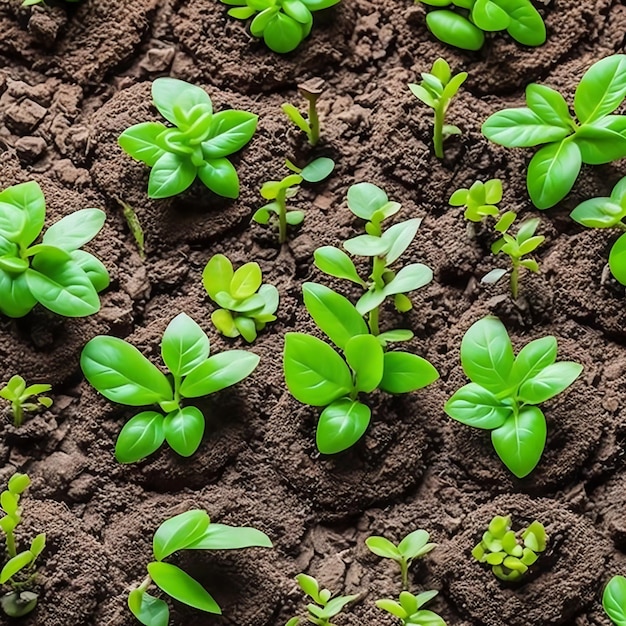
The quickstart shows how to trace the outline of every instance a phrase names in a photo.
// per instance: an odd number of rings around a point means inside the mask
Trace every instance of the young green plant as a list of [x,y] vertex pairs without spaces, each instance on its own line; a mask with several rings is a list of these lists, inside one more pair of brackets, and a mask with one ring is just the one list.
[[[307,622],[320,626],[336,626],[331,620],[342,612],[345,607],[350,603],[358,599],[359,594],[344,596],[340,596],[332,597],[332,592],[327,589],[321,589],[317,580],[311,576],[304,574],[299,574],[296,578],[297,583],[302,591],[314,601],[307,605],[307,614],[306,618]],[[302,620],[298,617],[294,617],[287,622],[286,626],[297,626]]]
[[338,453],[354,445],[365,433],[371,418],[371,409],[359,400],[359,394],[373,392],[376,388],[394,394],[407,393],[427,386],[439,377],[437,370],[425,359],[411,353],[399,351],[385,352],[383,346],[394,338],[372,335],[360,313],[345,297],[320,284],[306,282],[303,286],[304,304],[316,324],[343,353],[344,358],[327,343],[313,336],[296,332],[286,333],[283,362],[286,384],[291,394],[299,401],[307,405],[324,407],[317,424],[316,439],[318,450],[324,454]]
[[0,510],[5,514],[0,519],[0,529],[4,534],[7,554],[9,558],[0,571],[0,585],[8,585],[12,590],[0,598],[0,605],[5,613],[11,617],[20,617],[29,613],[35,608],[38,598],[37,594],[28,589],[32,587],[36,575],[35,568],[35,561],[45,548],[46,540],[45,534],[39,534],[32,540],[28,549],[19,552],[15,531],[22,520],[22,510],[20,506],[20,498],[31,482],[26,474],[15,473],[9,480],[7,489],[0,494]]
[[116,459],[124,464],[138,461],[154,453],[165,441],[177,453],[185,457],[192,455],[199,447],[205,428],[204,414],[197,407],[184,405],[184,399],[204,397],[237,383],[247,377],[257,366],[260,357],[252,353],[240,350],[233,350],[210,356],[210,341],[200,326],[185,313],[181,313],[170,322],[164,333],[161,344],[161,356],[171,375],[167,377],[132,345],[116,337],[98,336],[90,340],[83,349],[80,361],[83,372],[89,383],[107,399],[130,406],[157,404],[161,410],[142,411],[130,419],[121,430],[115,448]]
[[186,190],[198,176],[206,187],[218,195],[233,199],[239,196],[239,180],[236,170],[227,157],[243,148],[251,139],[256,129],[258,116],[250,112],[230,109],[214,113],[210,97],[203,89],[178,79],[163,77],[152,82],[152,96],[154,105],[164,118],[173,125],[169,127],[160,122],[144,122],[131,126],[121,134],[118,143],[127,154],[151,167],[148,185],[148,197],[157,199],[174,196]]
[[619,575],[611,577],[604,590],[602,598],[602,605],[604,610],[615,626],[626,626],[626,577]]
[[272,285],[262,284],[262,273],[259,265],[254,262],[246,263],[234,271],[231,261],[225,255],[216,254],[208,262],[202,274],[203,284],[210,298],[221,307],[211,314],[211,320],[218,331],[228,337],[242,336],[248,342],[255,341],[258,332],[268,323],[276,320],[275,312],[279,302],[278,290]]
[[472,556],[480,562],[490,565],[495,576],[501,580],[508,582],[517,582],[525,576],[531,566],[537,561],[539,553],[544,552],[549,539],[542,524],[535,520],[521,533],[516,534],[511,528],[511,516],[495,516],[491,521],[479,544],[472,551]]
[[461,360],[463,371],[472,382],[462,387],[446,402],[444,410],[453,419],[470,426],[491,431],[491,440],[497,454],[509,470],[519,479],[528,475],[538,464],[545,446],[547,431],[544,413],[535,405],[545,402],[567,389],[579,376],[583,369],[580,364],[568,361],[556,362],[557,342],[555,337],[549,336],[531,341],[515,357],[509,335],[501,321],[496,317],[488,316],[473,324],[464,335],[461,344]]
[[[356,304],[357,311],[368,319],[369,331],[374,335],[380,335],[379,323],[381,306],[388,297],[392,297],[396,310],[407,313],[413,306],[406,294],[424,286],[432,281],[433,274],[431,269],[420,263],[410,263],[396,272],[390,268],[406,250],[413,240],[421,223],[421,218],[414,218],[394,225],[383,232],[382,222],[399,211],[401,207],[399,203],[390,201],[385,191],[370,183],[358,183],[349,188],[347,198],[348,207],[354,215],[366,221],[365,228],[366,233],[345,241],[342,246],[353,256],[364,256],[371,260],[371,271],[367,280],[360,277],[352,260],[344,251],[332,246],[323,246],[314,252],[315,265],[322,271],[331,276],[346,279],[361,286],[365,291]],[[409,340],[414,334],[407,330],[396,330],[382,334],[390,341]]]
[[226,550],[253,547],[272,548],[272,543],[265,533],[250,527],[235,527],[210,522],[209,514],[202,510],[192,510],[169,518],[159,526],[153,537],[153,561],[147,565],[147,576],[139,586],[131,591],[128,597],[128,606],[135,617],[146,626],[167,626],[169,622],[169,607],[165,601],[152,595],[148,591],[153,584],[173,599],[186,605],[213,614],[222,614],[221,608],[203,586],[178,566],[164,560],[180,550]]
[[398,601],[387,599],[377,600],[375,603],[377,607],[400,619],[403,626],[446,626],[446,622],[436,612],[422,608],[437,595],[439,591],[433,590],[423,592],[415,595],[407,591],[401,591]]
[[298,90],[300,94],[308,103],[308,118],[304,118],[300,111],[293,105],[289,103],[283,103],[281,107],[283,111],[287,116],[299,129],[305,133],[311,146],[316,146],[319,141],[320,129],[319,116],[317,110],[317,101],[323,93],[324,82],[323,79],[316,78],[299,85]]
[[575,119],[571,114],[567,103],[560,93],[544,85],[532,84],[526,88],[526,107],[502,110],[490,116],[482,126],[482,133],[493,142],[508,147],[533,147],[546,144],[535,153],[529,164],[527,174],[527,187],[531,200],[538,209],[546,209],[559,203],[572,189],[583,164],[605,164],[626,157],[626,116],[613,114],[626,98],[626,55],[618,54],[599,60],[587,70],[576,89],[574,100]]
[[454,97],[469,75],[465,71],[453,76],[449,64],[442,58],[438,58],[433,65],[430,73],[421,73],[422,81],[418,84],[408,84],[409,88],[415,97],[434,110],[434,125],[433,142],[435,154],[439,159],[444,159],[444,142],[449,136],[462,134],[457,126],[445,124],[446,113]]
[[0,389],[0,396],[11,403],[11,410],[15,427],[19,427],[23,424],[25,412],[33,412],[42,407],[49,408],[52,404],[52,399],[46,396],[41,395],[51,390],[51,384],[36,384],[27,386],[24,378],[18,375],[14,375],[5,386]]
[[8,187],[0,193],[0,312],[10,317],[24,317],[38,303],[57,314],[69,317],[83,317],[96,313],[100,308],[99,292],[109,286],[109,275],[103,264],[94,256],[80,248],[98,234],[104,224],[106,216],[103,210],[92,208],[79,210],[64,217],[48,228],[39,239],[44,226],[46,210],[44,194],[37,182],[32,181]]
[[468,220],[475,223],[481,222],[487,217],[498,217],[501,211],[497,205],[501,202],[503,196],[502,181],[499,179],[491,179],[486,182],[476,181],[468,188],[460,188],[453,193],[449,200],[451,206],[465,208],[464,217]]
[[287,242],[287,225],[295,226],[301,224],[304,220],[304,212],[297,210],[287,210],[287,200],[294,197],[298,193],[300,184],[304,181],[311,183],[320,182],[328,177],[334,169],[335,163],[331,158],[321,157],[314,160],[301,169],[286,159],[286,165],[293,173],[285,177],[280,181],[269,181],[263,184],[260,191],[263,198],[272,201],[256,211],[251,219],[260,224],[265,225],[269,223],[272,217],[276,217],[278,224],[278,238],[281,245]]

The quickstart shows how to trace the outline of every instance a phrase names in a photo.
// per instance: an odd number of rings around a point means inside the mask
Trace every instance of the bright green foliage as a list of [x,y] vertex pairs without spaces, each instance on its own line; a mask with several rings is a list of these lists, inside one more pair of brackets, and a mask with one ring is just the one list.
[[437,595],[438,591],[433,590],[420,593],[415,595],[407,591],[402,591],[399,597],[399,601],[388,599],[377,600],[376,605],[381,609],[400,619],[403,626],[446,626],[446,622],[436,613],[423,607]]
[[124,152],[151,167],[147,194],[151,198],[163,198],[176,195],[184,191],[199,177],[203,184],[216,194],[229,198],[237,198],[239,194],[239,180],[235,168],[226,157],[242,149],[251,139],[256,129],[258,116],[242,110],[225,110],[214,114],[210,97],[203,89],[178,79],[163,77],[152,82],[152,94],[154,105],[164,118],[174,126],[168,126],[160,122],[144,122],[130,127],[121,134],[118,141]]
[[[23,424],[24,416],[24,412],[34,411],[38,410],[41,406],[48,408],[52,405],[52,399],[46,396],[39,395],[51,391],[51,385],[47,384],[36,384],[27,386],[23,377],[15,374],[5,386],[0,389],[0,397],[1,397],[11,402],[11,408],[14,420],[14,424],[17,428]],[[30,401],[32,399],[36,401]]]
[[303,290],[305,306],[318,326],[343,353],[344,358],[327,343],[313,336],[301,333],[286,333],[283,365],[288,389],[297,400],[307,405],[324,407],[317,426],[316,440],[319,451],[325,454],[334,454],[347,449],[356,443],[367,429],[371,416],[370,408],[358,400],[359,393],[369,393],[377,389],[396,394],[407,393],[424,387],[436,380],[440,375],[428,361],[414,354],[399,351],[385,352],[386,343],[393,340],[393,331],[376,336],[369,334],[367,326],[360,313],[346,298],[326,287],[315,283],[304,283]]
[[[569,215],[578,223],[591,228],[618,228],[622,231],[626,230],[626,224],[624,220],[626,216],[626,176],[614,186],[610,197],[599,197],[588,200],[578,205]],[[614,242],[609,255],[609,266],[612,274],[621,284],[626,285],[626,232]]]
[[485,39],[484,32],[507,31],[510,36],[518,42],[528,46],[539,46],[546,41],[546,30],[544,22],[530,0],[416,0],[437,9],[428,13],[426,20],[429,30],[440,40],[450,45],[467,50],[478,50],[483,46]]
[[418,84],[408,84],[409,88],[415,97],[434,110],[434,130],[433,139],[435,155],[442,160],[444,156],[444,142],[449,136],[460,135],[462,131],[457,126],[445,124],[445,117],[452,100],[469,75],[465,71],[453,76],[449,64],[442,58],[438,58],[433,64],[430,73],[421,73],[422,81]]
[[[406,312],[412,308],[412,304],[406,294],[424,286],[432,281],[433,274],[431,269],[420,263],[409,264],[396,272],[390,268],[406,250],[413,240],[422,221],[417,217],[394,225],[383,232],[381,222],[400,211],[400,203],[390,201],[385,191],[370,183],[358,183],[349,188],[347,197],[348,207],[354,215],[366,221],[365,228],[366,233],[345,241],[343,246],[352,256],[363,256],[371,259],[371,271],[367,280],[360,277],[352,260],[345,252],[332,246],[323,246],[314,252],[315,266],[330,276],[346,279],[363,287],[365,292],[356,303],[356,309],[363,316],[367,315],[370,332],[379,336],[379,322],[380,308],[386,298],[391,297],[398,312]],[[412,331],[397,330],[382,334],[390,341],[406,340],[412,338]]]
[[473,427],[490,430],[492,443],[498,456],[512,473],[519,478],[528,475],[538,464],[546,442],[546,422],[543,413],[535,405],[545,402],[568,388],[580,375],[583,368],[579,363],[564,361],[556,362],[557,344],[555,337],[549,336],[531,341],[515,356],[506,328],[498,318],[489,315],[473,324],[466,333],[461,344],[461,361],[464,373],[472,382],[462,387],[446,402],[444,410],[453,419]]
[[437,544],[428,542],[430,537],[427,531],[419,529],[406,536],[397,546],[385,537],[379,536],[372,536],[367,538],[365,542],[370,551],[383,558],[388,558],[394,560],[399,566],[401,571],[402,585],[403,590],[408,590],[408,569],[413,560],[423,557],[435,548]]
[[605,611],[609,617],[616,626],[626,626],[626,577],[617,575],[611,578],[603,591],[602,604]]
[[529,85],[526,90],[527,107],[502,110],[490,116],[482,126],[482,133],[495,143],[508,147],[533,147],[544,144],[535,154],[529,163],[527,175],[527,187],[532,201],[537,208],[546,209],[560,202],[571,190],[583,164],[604,164],[626,157],[626,115],[612,115],[626,97],[626,55],[618,54],[599,60],[585,73],[576,90],[574,100],[575,119],[562,95],[549,87],[536,84]]
[[20,617],[32,611],[36,606],[38,597],[35,593],[24,590],[33,584],[35,576],[35,561],[45,548],[46,537],[43,533],[36,536],[31,542],[29,548],[23,551],[18,551],[15,534],[15,530],[22,520],[22,510],[19,504],[21,496],[30,484],[30,478],[25,474],[15,473],[9,480],[7,489],[0,494],[0,510],[5,514],[0,519],[0,528],[5,538],[6,552],[9,558],[0,571],[0,585],[8,585],[13,590],[8,594],[4,595],[0,601],[0,605],[6,614],[12,617]]
[[310,33],[313,23],[313,12],[338,4],[341,0],[220,0],[225,4],[235,6],[227,12],[232,17],[244,20],[254,17],[250,25],[250,32],[255,37],[262,38],[267,46],[273,51],[279,53],[287,53],[293,51]]
[[216,254],[208,262],[203,272],[203,284],[210,298],[221,307],[212,313],[211,320],[219,332],[228,337],[243,336],[246,341],[251,342],[255,340],[258,332],[268,323],[276,320],[275,312],[278,306],[279,298],[278,290],[272,285],[263,285],[261,269],[257,263],[253,262],[246,263],[235,271],[230,261],[225,255]]
[[44,194],[35,180],[9,187],[0,192],[0,312],[10,317],[22,317],[32,310],[37,302],[55,313],[69,317],[83,317],[97,312],[101,308],[98,293],[109,285],[109,274],[100,260],[80,248],[95,237],[101,229],[106,217],[103,211],[93,208],[80,210],[66,216],[47,229],[37,244],[44,225],[46,208]]
[[501,202],[503,194],[501,179],[492,179],[484,183],[477,181],[473,183],[469,189],[462,188],[455,191],[449,199],[450,206],[460,206],[465,208],[464,217],[472,222],[480,222],[487,216],[498,217],[500,213],[500,209],[497,205]]
[[[360,594],[345,596],[340,596],[332,597],[332,592],[325,588],[320,589],[318,581],[314,578],[305,574],[300,574],[295,578],[298,584],[304,593],[312,599],[314,603],[308,604],[307,609],[308,612],[306,618],[307,622],[320,626],[337,626],[330,620],[340,614],[346,605],[356,600]],[[286,626],[297,626],[301,621],[299,617],[294,617],[287,622]]]
[[208,514],[202,510],[191,510],[172,517],[163,522],[154,534],[153,543],[153,561],[147,565],[148,574],[140,586],[132,590],[128,597],[128,606],[135,617],[146,626],[167,626],[169,622],[169,608],[165,601],[155,597],[147,592],[153,583],[173,599],[194,608],[213,614],[221,614],[221,609],[215,600],[198,582],[177,566],[163,560],[180,550],[187,549],[215,550],[236,549],[251,547],[272,547],[272,542],[262,531],[249,527],[235,527],[211,523]]
[[511,528],[511,516],[495,516],[491,521],[479,544],[472,551],[472,556],[480,562],[490,565],[495,576],[503,581],[512,582],[519,581],[526,573],[531,565],[537,561],[539,553],[545,551],[548,539],[544,526],[539,521],[534,521],[520,534],[516,534]]
[[314,79],[298,86],[298,90],[301,95],[308,103],[308,119],[306,119],[295,106],[289,103],[285,103],[280,106],[287,116],[299,129],[305,133],[311,146],[318,145],[320,130],[319,117],[316,106],[317,101],[322,94],[324,82],[322,79]]
[[209,338],[188,315],[181,313],[170,322],[166,329],[161,342],[161,356],[171,375],[166,376],[133,346],[119,338],[107,336],[97,336],[87,343],[81,354],[81,367],[85,376],[95,389],[111,401],[131,406],[158,404],[161,411],[150,410],[140,412],[126,423],[117,440],[115,452],[117,460],[125,464],[138,461],[153,453],[166,441],[177,454],[188,457],[198,449],[204,433],[205,421],[203,413],[196,407],[183,405],[183,399],[207,396],[241,381],[255,369],[260,359],[257,355],[241,350],[233,350],[210,356]]
[[279,243],[284,244],[287,240],[287,225],[295,226],[301,224],[304,220],[304,212],[297,210],[287,210],[287,199],[293,198],[299,192],[299,185],[304,181],[312,183],[320,182],[329,176],[336,166],[332,159],[325,157],[321,157],[314,160],[301,169],[286,159],[286,165],[293,173],[287,176],[280,181],[269,181],[263,184],[260,191],[263,198],[272,201],[256,211],[251,220],[263,225],[268,224],[274,215],[278,218]]

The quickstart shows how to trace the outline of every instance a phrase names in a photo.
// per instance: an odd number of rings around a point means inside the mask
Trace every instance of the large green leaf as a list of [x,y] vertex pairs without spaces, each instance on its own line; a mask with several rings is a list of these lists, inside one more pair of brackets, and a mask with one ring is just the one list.
[[570,213],[570,217],[578,223],[590,228],[610,228],[616,226],[622,219],[626,211],[621,205],[613,201],[608,197],[598,197],[587,200],[581,203]]
[[345,450],[352,446],[361,438],[370,422],[371,414],[369,407],[357,401],[346,398],[341,398],[331,403],[321,413],[316,432],[316,443],[319,451],[324,454],[334,454]]
[[479,50],[483,45],[485,40],[485,36],[482,30],[469,21],[466,17],[455,11],[445,10],[436,10],[428,13],[426,17],[427,26],[432,33],[440,40],[447,44],[468,50]]
[[29,181],[29,182],[17,184],[9,187],[0,192],[0,203],[5,203],[13,205],[24,212],[27,216],[25,225],[22,229],[20,234],[19,241],[23,246],[28,246],[38,237],[44,225],[46,208],[44,195],[39,185],[36,181]]
[[0,236],[4,239],[10,242],[19,242],[27,221],[27,213],[16,206],[4,202],[0,202]]
[[496,3],[491,0],[476,0],[471,13],[473,22],[483,31],[498,31],[505,30],[509,25],[511,20],[508,14]]
[[621,284],[626,285],[626,234],[622,234],[612,247],[609,256],[609,266],[612,274]]
[[202,150],[207,160],[225,157],[243,148],[251,139],[255,132],[259,116],[245,111],[227,110],[215,114],[212,121],[210,134],[207,140],[202,143]]
[[527,108],[514,108],[500,111],[490,116],[484,123],[482,127],[482,132],[487,138],[496,143],[508,147],[531,147],[546,143],[559,141],[572,134],[572,130],[560,124],[556,126],[547,123],[533,111]]
[[609,115],[591,124],[582,125],[575,134],[574,140],[581,152],[582,162],[593,165],[604,164],[626,157],[626,115]]
[[98,293],[108,287],[110,283],[110,279],[108,271],[102,262],[94,256],[84,250],[75,250],[70,253],[71,258],[85,273]]
[[167,414],[164,420],[163,427],[165,438],[167,442],[175,452],[184,457],[189,457],[197,450],[200,444],[204,433],[205,423],[204,416],[198,408],[191,406],[187,406],[171,412]]
[[164,416],[156,411],[145,411],[136,415],[127,422],[122,429],[116,442],[115,451],[116,459],[121,463],[132,463],[142,460],[154,452],[163,444],[165,437],[163,429]]
[[546,40],[546,29],[543,20],[531,1],[527,0],[493,0],[497,5],[507,12],[511,20],[509,25],[507,31],[515,40],[524,45],[531,46],[538,46],[543,44]]
[[0,312],[10,317],[16,318],[25,316],[35,305],[37,301],[31,292],[27,282],[25,273],[16,276],[0,269]]
[[376,336],[368,334],[363,334],[350,338],[345,345],[344,351],[347,362],[355,374],[355,386],[357,391],[368,393],[376,389],[382,379],[385,362],[383,349]]
[[218,195],[228,198],[234,199],[239,196],[239,179],[236,170],[230,161],[226,158],[219,158],[204,162],[198,169],[198,176],[206,187]]
[[439,378],[439,374],[433,365],[425,359],[417,355],[399,351],[384,353],[384,370],[382,379],[379,384],[379,388],[390,393],[398,394],[411,392],[424,387],[430,384]]
[[528,107],[532,111],[547,124],[554,126],[561,126],[568,129],[572,129],[572,120],[567,103],[561,94],[555,90],[544,85],[532,83],[526,87],[526,99]]
[[519,397],[523,402],[531,404],[540,404],[562,392],[574,382],[580,375],[583,369],[582,365],[573,362],[563,361],[550,364],[542,368],[536,373],[522,384],[519,390]]
[[47,229],[42,239],[43,244],[56,247],[69,252],[76,250],[96,236],[103,226],[106,219],[106,213],[99,209],[91,208],[93,209],[84,209],[76,211],[66,216]]
[[159,142],[157,142],[157,137],[167,128],[164,124],[156,122],[146,122],[134,125],[125,130],[118,138],[118,143],[127,154],[151,167],[155,164],[165,151]]
[[211,523],[202,535],[192,544],[185,547],[189,549],[217,550],[232,549],[238,549],[252,547],[265,547],[269,548],[273,547],[272,542],[266,534],[259,530],[251,527],[236,527],[223,524]]
[[189,547],[203,537],[210,525],[210,517],[204,510],[194,509],[174,516],[163,522],[158,528],[153,537],[153,549],[154,557],[157,561],[161,561],[175,552]]
[[268,22],[263,32],[263,37],[266,44],[273,51],[279,53],[285,53],[290,52],[295,49],[306,36],[305,32],[310,28],[310,22],[306,24],[301,24],[286,14],[280,13],[276,13]]
[[530,342],[518,353],[513,365],[510,376],[510,384],[517,387],[536,375],[549,365],[555,362],[557,354],[557,342],[555,337],[551,336],[547,336]]
[[134,589],[129,593],[128,600],[128,604],[129,608],[135,617],[145,626],[168,626],[169,622],[169,609],[167,603],[160,599],[154,597],[149,594],[138,589]]
[[626,578],[623,576],[613,576],[609,581],[604,590],[602,598],[602,605],[607,614],[616,626],[626,626]]
[[489,390],[476,383],[470,383],[457,390],[444,406],[445,412],[455,420],[467,425],[483,429],[492,429],[500,427],[512,414],[512,407],[502,402]]
[[161,354],[164,362],[173,375],[178,377],[185,376],[208,358],[210,350],[210,344],[208,336],[193,319],[184,313],[179,313],[168,325],[164,333],[161,344]]
[[170,152],[166,152],[160,157],[152,167],[149,178],[148,191],[148,197],[155,199],[165,198],[176,195],[187,189],[193,182],[197,173],[197,168],[192,163],[190,159]]

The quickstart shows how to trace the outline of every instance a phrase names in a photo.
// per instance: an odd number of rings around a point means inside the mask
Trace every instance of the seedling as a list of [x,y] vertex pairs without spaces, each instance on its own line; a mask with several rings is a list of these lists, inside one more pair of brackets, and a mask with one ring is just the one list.
[[166,441],[175,452],[185,457],[192,455],[199,447],[205,428],[205,415],[196,407],[183,405],[183,399],[203,397],[221,390],[243,380],[257,367],[259,356],[245,351],[232,350],[209,357],[210,347],[209,338],[188,315],[181,313],[170,322],[165,331],[161,344],[161,356],[171,375],[166,376],[133,346],[119,338],[107,336],[97,336],[87,343],[81,354],[81,367],[89,383],[107,399],[130,406],[158,404],[161,412],[153,410],[140,412],[126,423],[118,437],[115,449],[116,458],[123,464],[141,460],[154,452]]
[[406,536],[397,546],[383,536],[372,536],[367,538],[365,542],[370,551],[378,556],[391,559],[399,565],[401,571],[402,589],[406,591],[409,587],[408,582],[408,569],[413,560],[423,557],[435,548],[438,545],[434,543],[429,543],[429,533],[424,530],[419,529]]
[[326,287],[315,283],[305,283],[303,287],[304,303],[316,324],[343,353],[344,358],[327,343],[311,335],[291,332],[286,334],[283,363],[287,388],[297,400],[307,405],[324,407],[317,424],[316,441],[318,450],[324,454],[333,454],[347,449],[356,443],[366,431],[371,418],[371,409],[358,399],[360,393],[370,393],[377,388],[394,394],[406,393],[422,388],[435,381],[440,376],[435,368],[426,360],[416,355],[403,351],[384,352],[383,345],[394,339],[393,332],[376,336],[369,334],[367,325],[359,312],[346,298]]
[[146,260],[145,247],[145,241],[144,232],[136,213],[132,207],[122,200],[116,197],[115,199],[122,208],[124,217],[135,242],[138,250],[139,255],[142,260]]
[[36,411],[41,407],[49,408],[52,404],[52,399],[46,396],[40,395],[51,390],[51,385],[47,384],[37,384],[26,386],[24,378],[18,375],[14,375],[5,386],[0,389],[0,397],[1,397],[11,402],[11,409],[15,427],[19,427],[23,424],[25,412],[32,412]]
[[[591,228],[617,228],[622,231],[626,230],[626,224],[624,220],[626,216],[626,176],[614,186],[610,197],[599,197],[588,200],[578,205],[569,215],[578,223]],[[609,267],[613,275],[621,284],[626,285],[626,233],[623,233],[614,243],[609,254]]]
[[287,116],[299,129],[305,133],[311,146],[317,145],[320,131],[319,118],[316,106],[317,101],[322,94],[324,83],[323,79],[313,79],[298,86],[298,90],[300,94],[308,103],[308,119],[306,119],[295,106],[289,103],[284,103],[280,106]]
[[583,164],[603,164],[626,157],[626,115],[611,115],[621,104],[626,96],[626,55],[619,54],[602,59],[589,68],[576,89],[574,103],[575,119],[570,113],[567,103],[561,94],[546,86],[531,83],[526,90],[527,107],[502,110],[490,116],[482,126],[482,133],[493,142],[508,147],[531,147],[546,144],[535,153],[528,166],[527,185],[531,200],[538,209],[546,209],[560,202],[571,191]]
[[416,0],[437,9],[428,13],[426,19],[428,28],[439,40],[450,45],[467,50],[478,50],[483,46],[485,39],[484,32],[496,32],[506,30],[511,37],[523,45],[532,46],[542,45],[546,39],[546,30],[544,22],[530,0]]
[[446,622],[436,613],[423,607],[437,595],[439,591],[433,590],[420,593],[415,595],[407,591],[402,591],[399,597],[399,601],[388,599],[377,600],[376,605],[381,609],[400,619],[403,626],[446,626]]
[[278,306],[279,298],[278,290],[272,285],[262,284],[262,274],[259,265],[254,262],[246,263],[235,271],[229,259],[220,253],[210,259],[202,273],[203,284],[210,298],[221,307],[212,313],[211,320],[219,332],[228,337],[243,336],[246,341],[251,342],[255,340],[258,332],[268,323],[276,320],[275,312]]
[[98,293],[109,285],[109,275],[103,264],[95,257],[80,248],[96,236],[103,226],[106,215],[102,210],[94,208],[80,210],[64,217],[46,230],[39,243],[35,243],[43,231],[46,210],[44,194],[37,182],[31,181],[9,187],[0,192],[0,312],[14,318],[25,316],[38,303],[58,314],[69,317],[83,317],[97,312],[101,308]]
[[250,25],[250,33],[255,37],[263,39],[268,48],[277,53],[287,53],[293,51],[310,33],[313,23],[313,17],[312,13],[338,4],[341,0],[220,0],[225,4],[237,7],[229,10],[228,15],[237,19],[246,20],[255,16]]
[[0,584],[10,586],[12,590],[0,598],[0,605],[5,613],[11,617],[20,617],[29,613],[35,608],[38,598],[37,594],[27,589],[33,585],[36,574],[35,569],[35,561],[45,548],[46,537],[43,533],[36,536],[31,542],[29,549],[19,552],[15,535],[15,530],[22,520],[22,510],[19,504],[21,496],[30,484],[30,478],[25,474],[15,473],[9,480],[7,489],[0,494],[0,510],[5,514],[0,519],[0,528],[5,535],[6,551],[9,558],[0,572]]
[[[332,599],[332,592],[327,589],[320,589],[318,581],[314,578],[305,574],[299,574],[296,578],[297,583],[303,592],[312,599],[314,603],[307,604],[307,612],[306,621],[319,626],[337,626],[329,620],[340,614],[345,607],[359,597],[359,594],[344,596],[337,596]],[[299,617],[294,617],[287,622],[286,626],[297,626],[301,620]]]
[[491,521],[479,544],[472,551],[472,556],[480,562],[490,565],[495,576],[501,580],[508,582],[517,582],[528,572],[529,568],[537,561],[539,553],[545,551],[548,539],[544,526],[539,521],[534,521],[520,535],[511,530],[511,516],[495,516]]
[[409,88],[415,97],[434,110],[434,130],[433,141],[435,154],[439,159],[444,159],[444,140],[453,135],[458,135],[462,132],[457,126],[445,124],[445,117],[452,100],[469,75],[465,71],[453,76],[449,65],[443,58],[438,58],[434,63],[430,73],[422,73],[422,82],[418,84],[408,84]]
[[603,593],[602,602],[604,610],[615,625],[616,626],[626,626],[626,577],[617,575],[612,577],[606,586]]
[[237,549],[252,547],[272,547],[272,543],[265,533],[250,527],[234,527],[221,524],[211,523],[208,514],[202,510],[191,510],[172,517],[163,522],[154,534],[153,543],[153,552],[154,560],[147,565],[148,574],[142,583],[130,592],[128,598],[128,606],[135,617],[145,626],[166,626],[169,622],[169,609],[166,602],[148,593],[153,583],[162,591],[173,599],[194,608],[213,614],[222,614],[221,607],[202,585],[177,566],[164,560],[178,551],[186,549],[201,550],[214,550]]
[[174,126],[169,127],[160,122],[144,122],[130,127],[121,134],[118,141],[123,150],[131,156],[152,168],[149,176],[148,193],[149,198],[164,198],[176,195],[186,190],[198,176],[206,187],[218,195],[230,198],[237,198],[239,194],[239,178],[233,165],[226,157],[242,149],[251,139],[256,129],[258,116],[250,112],[238,110],[226,110],[214,113],[210,97],[203,89],[178,79],[163,77],[152,82],[152,96],[154,105],[161,115]]
[[312,183],[320,182],[329,176],[334,169],[335,164],[332,159],[325,157],[319,157],[301,169],[286,159],[286,165],[293,173],[287,176],[280,181],[269,181],[263,184],[260,191],[263,198],[272,201],[257,210],[251,220],[263,225],[268,224],[273,216],[277,216],[280,245],[287,242],[287,225],[295,226],[301,224],[304,220],[304,212],[297,210],[287,210],[287,199],[293,198],[299,192],[299,185],[304,181]]
[[[379,335],[380,308],[386,298],[392,297],[396,310],[407,313],[413,306],[406,294],[431,282],[433,274],[431,269],[420,263],[409,264],[396,272],[389,267],[406,251],[413,240],[421,223],[421,218],[414,218],[394,225],[383,232],[382,221],[400,211],[400,203],[389,201],[387,194],[380,188],[370,183],[358,183],[349,188],[347,198],[348,206],[354,215],[366,221],[365,228],[366,233],[345,241],[343,246],[351,255],[371,257],[371,272],[367,280],[360,277],[351,258],[340,249],[330,246],[319,247],[314,253],[315,265],[328,275],[349,280],[361,286],[365,291],[356,304],[357,311],[368,318],[369,330],[374,335]],[[413,335],[411,331],[395,330],[393,335],[385,334],[389,341],[410,339]]]
[[497,454],[510,471],[519,478],[526,476],[535,468],[541,457],[546,442],[546,422],[543,413],[536,405],[549,400],[569,387],[580,375],[583,368],[579,363],[564,361],[556,362],[557,344],[555,337],[549,336],[531,341],[515,357],[510,338],[502,322],[496,317],[488,316],[473,324],[466,333],[461,343],[461,361],[464,372],[472,382],[462,387],[446,402],[444,410],[451,418],[473,427],[490,430],[492,443]]
[[500,214],[500,209],[497,205],[501,202],[503,194],[501,179],[492,179],[484,183],[477,181],[473,183],[469,189],[463,188],[456,190],[449,199],[449,204],[455,207],[459,206],[465,208],[464,217],[468,220],[476,223],[480,222],[487,217],[498,217]]

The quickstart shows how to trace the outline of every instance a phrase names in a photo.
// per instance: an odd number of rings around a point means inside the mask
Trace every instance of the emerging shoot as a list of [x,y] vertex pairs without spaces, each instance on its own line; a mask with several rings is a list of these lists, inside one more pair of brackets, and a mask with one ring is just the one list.
[[316,146],[319,140],[320,132],[319,118],[316,106],[317,101],[323,92],[324,83],[323,79],[318,78],[307,81],[298,86],[298,90],[300,94],[308,103],[308,118],[306,120],[299,110],[293,105],[289,103],[285,103],[280,106],[287,116],[299,129],[305,133],[311,146]]
[[0,396],[10,402],[14,421],[14,426],[19,427],[23,424],[25,412],[34,412],[42,407],[49,408],[52,404],[52,399],[46,396],[41,395],[51,390],[51,384],[36,384],[27,386],[23,377],[15,374],[8,382],[5,386],[0,389]]
[[399,600],[383,599],[376,601],[376,606],[397,618],[401,620],[402,626],[446,626],[446,622],[436,613],[423,607],[437,595],[439,591],[434,590],[423,592],[415,595],[407,591],[400,592]]

